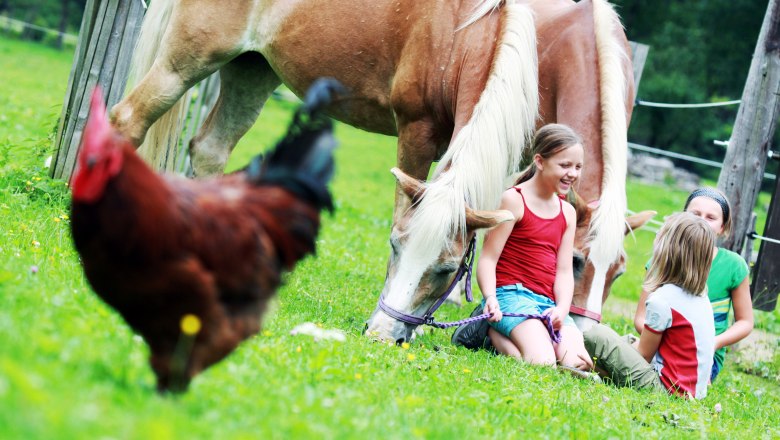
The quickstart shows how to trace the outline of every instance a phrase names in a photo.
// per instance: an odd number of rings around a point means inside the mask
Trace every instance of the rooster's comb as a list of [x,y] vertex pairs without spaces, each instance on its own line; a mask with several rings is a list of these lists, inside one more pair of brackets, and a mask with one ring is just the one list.
[[103,94],[100,87],[96,86],[91,96],[89,115],[82,137],[82,143],[80,156],[94,154],[99,151],[105,143],[111,136],[112,128],[106,115],[106,108],[104,101]]

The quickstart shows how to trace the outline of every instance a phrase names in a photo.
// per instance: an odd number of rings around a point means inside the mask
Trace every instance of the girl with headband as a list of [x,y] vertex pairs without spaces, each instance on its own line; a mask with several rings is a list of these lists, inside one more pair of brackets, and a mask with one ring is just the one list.
[[[753,330],[753,318],[752,303],[749,287],[748,266],[741,256],[724,248],[714,247],[712,264],[707,281],[708,295],[713,310],[716,334],[714,359],[710,381],[714,381],[721,369],[725,358],[726,347],[744,339]],[[686,200],[684,210],[705,220],[718,237],[728,237],[732,227],[731,208],[726,196],[718,190],[710,188],[700,188],[693,191]],[[640,297],[634,321],[636,330],[641,333],[644,327],[646,306],[648,292],[643,290]],[[734,311],[734,323],[729,325],[728,316],[732,307]]]

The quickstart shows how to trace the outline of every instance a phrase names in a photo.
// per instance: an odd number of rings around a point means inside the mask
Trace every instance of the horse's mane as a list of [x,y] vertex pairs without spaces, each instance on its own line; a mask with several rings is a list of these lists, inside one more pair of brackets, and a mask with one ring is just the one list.
[[468,123],[461,128],[439,163],[411,220],[408,232],[411,238],[408,246],[420,246],[416,250],[425,254],[436,253],[449,242],[448,238],[457,233],[465,235],[465,208],[494,209],[498,207],[507,176],[517,171],[523,151],[533,135],[538,112],[538,88],[536,37],[532,11],[524,5],[511,4],[504,6],[502,20],[502,33],[488,80]]
[[623,63],[629,56],[614,35],[620,25],[620,19],[610,4],[604,0],[593,0],[593,9],[596,45],[598,55],[601,111],[602,115],[601,135],[602,139],[603,173],[600,202],[599,206],[593,213],[589,229],[590,243],[589,259],[598,267],[606,268],[624,253],[623,244],[625,225],[625,214],[627,207],[625,189],[627,158],[626,154],[627,136],[627,122],[625,106],[628,79],[624,73]]

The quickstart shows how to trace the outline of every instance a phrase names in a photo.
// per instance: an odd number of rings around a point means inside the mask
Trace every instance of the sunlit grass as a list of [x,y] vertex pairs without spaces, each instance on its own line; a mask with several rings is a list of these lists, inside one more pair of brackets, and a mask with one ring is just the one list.
[[[85,281],[69,238],[69,197],[64,182],[50,180],[41,164],[51,152],[51,139],[67,81],[70,55],[39,46],[0,39],[0,261],[0,438],[19,439],[44,438],[458,438],[545,437],[638,438],[717,437],[775,438],[780,436],[780,387],[776,381],[745,374],[729,363],[704,402],[693,402],[580,381],[548,368],[531,367],[504,357],[454,348],[449,342],[450,331],[430,330],[407,348],[372,342],[360,335],[364,322],[373,310],[385,275],[394,181],[388,171],[395,163],[395,140],[338,124],[337,170],[333,188],[338,210],[325,218],[316,258],[307,258],[287,279],[260,335],[243,343],[235,353],[197,378],[188,393],[178,398],[156,395],[145,344],[129,330],[120,317],[94,296]],[[238,146],[228,166],[241,167],[254,153],[268,148],[284,131],[293,107],[287,103],[270,102],[257,124]],[[640,230],[626,243],[632,265],[615,288],[615,297],[635,301],[653,234]],[[655,209],[664,215],[681,207],[685,193],[628,183],[631,209]],[[305,320],[346,331],[346,343],[290,335],[291,328]],[[450,321],[466,316],[471,309],[444,306],[437,318]],[[629,329],[628,317],[613,317],[610,322],[621,331]],[[760,315],[778,324],[778,312]],[[777,361],[768,368],[779,370]]]

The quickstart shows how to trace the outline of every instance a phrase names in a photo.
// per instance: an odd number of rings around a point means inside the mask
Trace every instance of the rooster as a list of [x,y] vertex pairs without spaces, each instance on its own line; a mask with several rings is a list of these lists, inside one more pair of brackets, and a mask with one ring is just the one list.
[[313,252],[320,223],[320,210],[334,208],[327,186],[333,174],[332,150],[336,147],[331,121],[321,113],[342,86],[333,80],[318,80],[309,91],[302,107],[297,111],[285,138],[265,158],[255,157],[244,171],[211,180],[195,181],[173,176],[159,176],[136,154],[130,142],[118,134],[109,123],[100,90],[95,90],[72,184],[72,234],[86,277],[96,294],[121,315],[133,330],[141,335],[150,348],[150,364],[156,376],[158,391],[183,392],[195,375],[229,355],[240,342],[258,332],[266,303],[281,283],[281,272],[291,270],[300,259]]

